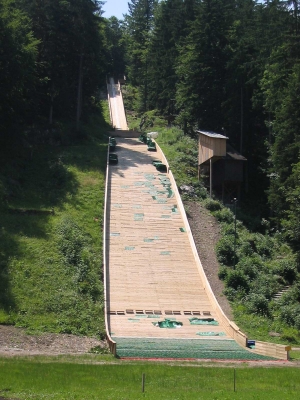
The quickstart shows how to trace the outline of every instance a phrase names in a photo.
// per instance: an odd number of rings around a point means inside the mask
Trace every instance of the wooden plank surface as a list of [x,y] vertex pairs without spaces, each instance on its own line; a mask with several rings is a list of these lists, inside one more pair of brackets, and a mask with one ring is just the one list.
[[123,102],[122,96],[120,88],[120,85],[116,84],[114,84],[114,82],[113,78],[110,78],[110,84],[107,85],[109,97],[111,113],[113,127],[117,129],[124,130],[128,130],[128,129],[125,112]]
[[[220,333],[225,332],[221,325],[190,325],[189,319],[194,315],[184,315],[183,311],[200,311],[200,318],[205,318],[203,311],[209,312],[211,317],[216,317],[198,272],[186,231],[181,229],[184,225],[172,189],[169,185],[167,174],[159,173],[151,162],[158,157],[156,153],[147,151],[147,146],[136,139],[118,139],[116,151],[119,158],[118,165],[110,166],[108,176],[108,214],[107,241],[109,282],[107,299],[109,312],[124,311],[125,315],[109,315],[109,328],[114,337],[118,336],[196,338],[196,332],[211,332]],[[180,329],[160,329],[151,323],[172,317],[184,324]],[[143,312],[155,310],[162,312],[161,318],[136,317],[136,310]],[[166,315],[166,311],[180,311],[180,315]],[[135,314],[126,314],[125,310],[133,310]]]

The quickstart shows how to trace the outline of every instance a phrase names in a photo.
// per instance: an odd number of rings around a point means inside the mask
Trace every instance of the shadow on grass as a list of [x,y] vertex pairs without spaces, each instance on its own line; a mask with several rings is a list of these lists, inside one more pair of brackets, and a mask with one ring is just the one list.
[[86,135],[81,141],[76,140],[76,144],[66,146],[48,145],[39,145],[29,148],[15,141],[15,145],[5,143],[0,148],[0,279],[0,307],[6,312],[17,311],[17,306],[13,295],[11,277],[9,270],[9,263],[12,258],[21,258],[25,250],[23,238],[34,238],[47,240],[51,225],[50,221],[57,209],[63,210],[66,203],[76,204],[76,195],[79,189],[79,182],[73,168],[83,172],[104,172],[106,167],[106,159],[107,145],[104,130],[95,124],[91,129],[90,136]]

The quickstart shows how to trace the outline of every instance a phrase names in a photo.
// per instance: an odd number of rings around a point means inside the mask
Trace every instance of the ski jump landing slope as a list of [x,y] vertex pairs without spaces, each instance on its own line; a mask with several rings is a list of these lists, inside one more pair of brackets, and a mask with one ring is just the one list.
[[108,98],[110,113],[111,122],[113,127],[118,130],[128,130],[122,95],[120,84],[115,84],[114,79],[110,77],[108,85],[107,83]]
[[[184,210],[172,173],[159,173],[152,163],[155,159],[166,162],[159,148],[157,153],[147,151],[147,146],[134,138],[117,138],[117,152],[119,160],[118,165],[108,165],[107,173],[105,227],[105,297],[106,327],[109,341],[116,355],[126,357],[218,358],[259,359],[264,358],[246,349],[247,338],[234,323],[229,321],[220,308],[211,290],[195,248]],[[167,319],[179,323],[179,327],[173,329],[161,328],[156,324]],[[191,318],[206,319],[206,323],[196,325],[191,322]]]
[[[158,172],[152,163],[157,157],[157,153],[147,152],[147,146],[136,139],[123,139],[117,138],[118,165],[109,167],[107,205],[109,211],[106,244],[108,251],[108,265],[109,277],[107,305],[109,317],[109,331],[115,337],[158,337],[197,338],[196,332],[216,332],[215,338],[230,338],[229,327],[222,324],[208,293],[197,267],[185,224],[173,185],[168,174]],[[184,324],[178,329],[163,329],[156,327],[151,323],[166,318],[172,318]],[[214,318],[220,323],[214,326],[206,325],[191,325],[189,321],[191,317]]]
[[[172,172],[159,173],[152,163],[154,159],[168,163],[158,145],[157,152],[149,152],[146,145],[134,138],[117,138],[116,152],[119,160],[117,165],[107,165],[104,231],[104,276],[105,298],[105,318],[107,337],[111,349],[114,354],[121,357],[172,358],[266,359],[266,356],[284,359],[288,358],[289,347],[272,343],[256,342],[255,350],[247,350],[247,338],[234,323],[225,316],[212,292],[201,264]],[[183,324],[179,328],[171,329],[157,327],[157,323],[166,319]],[[190,322],[192,318],[205,319],[207,323],[194,324]]]

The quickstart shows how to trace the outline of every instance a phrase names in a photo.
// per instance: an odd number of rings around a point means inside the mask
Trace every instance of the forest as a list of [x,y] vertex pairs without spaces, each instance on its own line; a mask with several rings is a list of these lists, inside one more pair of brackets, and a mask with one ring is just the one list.
[[[298,0],[281,1],[277,0],[130,0],[128,12],[122,20],[103,17],[103,0],[0,0],[0,153],[0,211],[4,216],[10,208],[17,209],[20,194],[25,184],[24,165],[32,164],[40,151],[78,145],[89,139],[85,126],[104,107],[101,99],[105,93],[105,84],[107,76],[126,77],[126,109],[141,129],[149,128],[156,117],[162,125],[179,129],[186,141],[195,140],[198,129],[225,134],[234,147],[248,159],[248,188],[244,190],[240,207],[248,217],[249,229],[269,236],[271,241],[277,236],[290,249],[288,260],[280,252],[272,275],[285,276],[284,284],[293,284],[293,293],[286,297],[283,307],[289,310],[282,319],[291,326],[299,329],[300,291],[299,277],[300,267],[300,42],[300,6]],[[93,280],[87,271],[94,262],[78,255],[91,241],[83,235],[81,243],[76,242],[73,248],[61,245],[62,263],[77,264],[77,282],[80,295],[85,293],[85,280]],[[42,167],[46,177],[55,176],[57,188],[45,201],[49,211],[56,205],[71,172],[63,169],[65,160],[60,156]],[[246,263],[237,276],[227,277],[228,273],[221,269],[222,279],[235,279],[234,289],[245,297],[253,269],[253,261],[251,267]],[[2,286],[9,281],[9,266],[12,251],[11,243],[0,252]],[[12,308],[7,291],[2,290],[0,301],[5,310],[6,320],[26,325],[24,316],[27,312],[16,311],[18,318],[7,319],[7,310]],[[68,219],[55,228],[57,237],[68,237],[69,233],[81,229],[72,221]],[[101,286],[88,293],[89,299],[101,302]],[[264,294],[256,300],[259,305],[269,298]],[[66,331],[77,332],[68,322]],[[256,311],[265,314],[264,307],[257,306]],[[251,242],[248,247],[249,255],[255,246]],[[255,226],[250,220],[260,221]],[[221,258],[221,264],[226,265],[226,260]],[[79,154],[71,156],[78,161]],[[46,326],[54,329],[52,324]]]

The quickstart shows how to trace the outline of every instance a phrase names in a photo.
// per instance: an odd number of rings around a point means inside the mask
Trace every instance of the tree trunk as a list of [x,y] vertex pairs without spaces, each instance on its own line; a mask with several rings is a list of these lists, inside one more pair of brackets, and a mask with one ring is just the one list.
[[82,74],[83,60],[83,53],[80,54],[79,70],[78,83],[77,99],[77,103],[76,122],[76,130],[78,133],[79,129],[79,126],[81,114],[82,106],[82,78],[83,72]]

